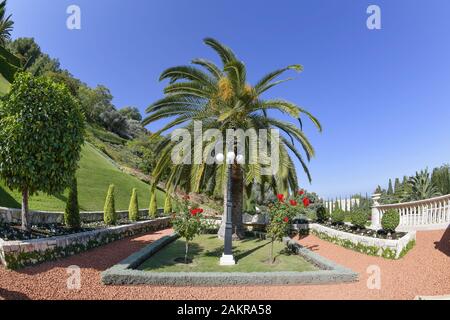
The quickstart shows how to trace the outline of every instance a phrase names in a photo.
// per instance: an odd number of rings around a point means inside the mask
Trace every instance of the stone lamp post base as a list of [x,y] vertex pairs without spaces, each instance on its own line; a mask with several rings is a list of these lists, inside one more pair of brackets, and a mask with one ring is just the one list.
[[220,265],[223,266],[228,266],[235,265],[236,263],[234,258],[233,255],[226,255],[224,253],[220,259]]

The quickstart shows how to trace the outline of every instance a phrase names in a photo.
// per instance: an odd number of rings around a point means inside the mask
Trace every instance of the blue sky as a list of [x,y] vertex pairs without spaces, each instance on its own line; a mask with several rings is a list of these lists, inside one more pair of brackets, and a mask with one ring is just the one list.
[[[232,47],[240,58],[247,64],[249,80],[254,82],[269,71],[289,64],[300,63],[306,70],[292,81],[272,91],[271,97],[281,97],[305,107],[320,119],[325,131],[319,135],[309,123],[304,128],[316,149],[317,155],[310,164],[313,180],[311,187],[299,169],[299,176],[302,186],[316,191],[323,197],[347,195],[360,192],[371,192],[379,184],[385,185],[388,178],[412,174],[418,169],[440,165],[450,160],[450,28],[450,2],[442,0],[355,1],[351,0],[282,0],[274,1],[190,0],[135,0],[131,1],[105,0],[8,0],[8,6],[16,24],[13,37],[34,37],[44,51],[60,60],[62,67],[90,85],[104,84],[111,89],[118,107],[135,105],[143,112],[150,103],[161,97],[164,84],[157,81],[161,71],[168,67],[188,63],[193,57],[217,58],[201,41],[206,36],[214,37]],[[72,4],[80,5],[82,15],[82,29],[70,31],[66,27],[66,8]],[[382,30],[368,30],[366,26],[366,9],[371,4],[379,5],[382,13]],[[158,123],[148,129],[157,129],[163,123]]]

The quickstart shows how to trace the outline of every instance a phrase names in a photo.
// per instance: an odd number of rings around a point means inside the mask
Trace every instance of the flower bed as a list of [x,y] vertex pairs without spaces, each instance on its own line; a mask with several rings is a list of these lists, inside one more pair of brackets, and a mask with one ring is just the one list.
[[373,230],[372,231],[365,229],[367,231],[358,233],[355,229],[349,226],[341,227],[341,230],[331,226],[314,223],[309,224],[303,224],[295,225],[295,229],[301,234],[312,234],[324,240],[334,243],[343,247],[369,255],[378,256],[388,259],[399,259],[405,255],[414,247],[416,238],[416,232],[402,233],[396,233],[396,238],[388,239],[386,234],[382,235],[378,232]]
[[72,255],[124,238],[138,234],[153,231],[160,230],[168,227],[170,223],[170,218],[159,218],[153,220],[143,221],[130,224],[92,230],[79,233],[47,238],[19,241],[5,241],[0,238],[0,260],[8,269],[17,269],[36,264]]
[[293,272],[285,272],[281,271],[273,272],[220,272],[221,268],[228,268],[217,266],[217,272],[156,272],[137,270],[142,263],[150,258],[163,248],[175,241],[180,237],[176,234],[164,237],[158,240],[109,269],[102,273],[102,283],[109,285],[133,285],[140,284],[186,286],[193,285],[201,286],[246,285],[306,284],[321,284],[330,283],[353,282],[358,280],[358,274],[320,256],[313,252],[302,247],[297,243],[289,238],[284,238],[284,241],[291,250],[318,268],[318,271]]

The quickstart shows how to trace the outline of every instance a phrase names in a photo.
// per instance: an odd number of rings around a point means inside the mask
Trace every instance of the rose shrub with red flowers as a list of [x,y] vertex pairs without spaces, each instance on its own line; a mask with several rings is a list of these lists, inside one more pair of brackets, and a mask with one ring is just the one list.
[[202,214],[203,214],[204,210],[200,208],[194,207],[189,206],[189,198],[183,197],[183,201],[178,207],[180,208],[179,212],[172,216],[172,225],[174,229],[180,236],[180,237],[185,239],[185,263],[187,263],[188,259],[189,242],[202,232],[203,228],[203,222],[204,218]]
[[291,223],[292,220],[295,216],[295,212],[293,209],[298,203],[294,200],[290,200],[288,204],[284,200],[284,195],[278,195],[277,197],[279,201],[271,206],[269,210],[269,223],[267,226],[267,235],[271,240],[270,262],[273,263],[274,259],[273,248],[275,240],[282,241],[283,237],[288,236],[290,231]]

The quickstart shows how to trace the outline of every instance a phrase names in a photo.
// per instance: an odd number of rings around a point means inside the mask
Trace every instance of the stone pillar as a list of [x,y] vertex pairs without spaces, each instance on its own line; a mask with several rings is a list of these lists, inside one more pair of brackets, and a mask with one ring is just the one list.
[[381,227],[381,213],[378,208],[379,204],[380,205],[378,201],[380,200],[381,196],[381,194],[377,194],[377,193],[372,195],[373,204],[372,209],[371,224],[371,228],[376,229],[380,229]]

